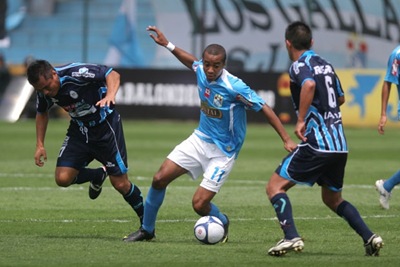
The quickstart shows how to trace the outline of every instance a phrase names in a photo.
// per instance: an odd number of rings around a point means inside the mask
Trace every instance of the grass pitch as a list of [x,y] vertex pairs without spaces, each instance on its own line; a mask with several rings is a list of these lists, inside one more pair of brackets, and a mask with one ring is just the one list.
[[[139,228],[138,220],[130,208],[107,180],[100,198],[92,202],[87,195],[88,185],[76,185],[63,189],[56,186],[53,176],[57,154],[64,138],[68,122],[64,120],[50,120],[46,142],[48,160],[43,168],[36,167],[33,158],[35,146],[35,131],[34,120],[25,120],[14,124],[0,123],[0,247],[0,266],[208,266],[377,266],[398,266],[399,257],[397,251],[400,240],[400,199],[398,190],[393,191],[390,210],[382,210],[378,203],[378,195],[373,186],[376,179],[390,177],[399,167],[399,152],[398,129],[387,129],[385,136],[380,136],[375,129],[346,129],[350,150],[343,193],[344,198],[356,206],[370,228],[382,236],[385,244],[380,257],[366,257],[361,239],[345,222],[321,203],[319,187],[295,187],[289,191],[298,230],[305,240],[305,247],[302,253],[290,253],[283,257],[277,258],[266,255],[267,249],[283,237],[274,213],[265,193],[265,183],[286,153],[279,138],[268,124],[249,124],[247,139],[232,174],[214,201],[224,213],[228,214],[231,222],[229,242],[225,244],[201,245],[193,236],[193,226],[198,217],[191,208],[191,198],[200,180],[192,181],[187,175],[179,178],[169,186],[164,203],[160,210],[156,227],[157,241],[125,244],[121,237]],[[197,124],[190,122],[149,121],[124,121],[124,127],[128,150],[130,179],[141,188],[145,197],[153,175],[170,150],[192,132]],[[293,132],[293,127],[287,127],[289,133]],[[99,166],[98,162],[92,162],[93,166]]]

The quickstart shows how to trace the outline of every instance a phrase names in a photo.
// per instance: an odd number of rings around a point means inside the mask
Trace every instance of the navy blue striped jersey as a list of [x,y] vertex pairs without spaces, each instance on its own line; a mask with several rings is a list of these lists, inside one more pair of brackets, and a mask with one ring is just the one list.
[[300,58],[292,64],[289,70],[290,80],[290,88],[293,102],[296,113],[298,112],[300,100],[300,94],[302,86],[304,82],[311,79],[315,82],[315,91],[313,100],[306,116],[306,131],[305,136],[307,139],[306,143],[313,148],[319,151],[340,152],[348,152],[346,139],[343,128],[341,114],[337,97],[344,96],[340,81],[335,73],[333,66],[324,59],[318,55],[312,50],[308,50],[302,54]]
[[72,120],[81,126],[91,127],[99,124],[104,121],[108,114],[112,113],[112,107],[105,107],[101,108],[95,104],[106,95],[107,90],[106,83],[106,77],[112,70],[112,68],[102,65],[82,63],[72,63],[67,65],[56,67],[54,68],[58,75],[60,82],[60,88],[56,96],[52,97],[48,97],[41,93],[37,92],[37,104],[36,108],[38,113],[47,112],[50,107],[56,104],[68,112]]

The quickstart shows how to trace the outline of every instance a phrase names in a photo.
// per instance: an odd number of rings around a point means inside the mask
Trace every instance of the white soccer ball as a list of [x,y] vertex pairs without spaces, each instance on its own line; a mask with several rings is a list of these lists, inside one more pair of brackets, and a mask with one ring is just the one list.
[[216,217],[212,216],[204,216],[199,219],[195,224],[194,229],[194,234],[196,238],[196,239],[205,244],[215,244],[221,241],[225,233],[224,226],[220,219]]

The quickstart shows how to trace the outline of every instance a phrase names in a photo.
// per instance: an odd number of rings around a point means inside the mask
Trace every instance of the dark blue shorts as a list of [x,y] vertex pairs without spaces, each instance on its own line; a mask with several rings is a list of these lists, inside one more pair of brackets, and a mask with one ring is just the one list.
[[285,158],[275,172],[284,178],[298,184],[304,184],[312,186],[316,183],[321,186],[325,185],[333,191],[338,192],[342,190],[346,163],[347,161],[347,153],[329,152],[323,152],[317,151],[306,145],[304,146],[299,146]]
[[109,175],[119,175],[127,173],[128,169],[126,148],[121,119],[119,114],[114,110],[106,119],[104,122],[99,125],[92,127],[81,127],[76,123],[71,121],[64,141],[60,150],[57,162],[57,166],[70,167],[74,168],[78,170],[86,166],[95,159],[105,166]]

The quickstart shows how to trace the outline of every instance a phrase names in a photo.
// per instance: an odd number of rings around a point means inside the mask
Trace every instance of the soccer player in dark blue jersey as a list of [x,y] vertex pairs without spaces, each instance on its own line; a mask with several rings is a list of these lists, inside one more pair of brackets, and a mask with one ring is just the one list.
[[[49,117],[48,111],[55,103],[67,111],[71,119],[67,133],[59,153],[55,173],[55,182],[62,187],[67,187],[73,184],[79,184],[90,182],[89,191],[89,197],[94,200],[100,195],[103,183],[108,175],[113,186],[123,197],[136,213],[141,223],[143,215],[143,199],[140,189],[129,181],[127,174],[128,169],[126,148],[121,119],[119,113],[114,109],[115,97],[120,85],[120,74],[111,68],[103,65],[74,63],[54,68],[47,60],[35,60],[28,66],[27,73],[28,82],[35,88],[37,95],[36,134],[36,143],[35,162],[37,166],[42,167],[47,159],[47,155],[44,144]],[[88,164],[95,159],[104,166],[96,169],[87,168]]]
[[311,28],[303,22],[293,22],[286,28],[285,37],[286,46],[289,57],[293,62],[289,70],[290,80],[290,87],[293,103],[298,117],[295,127],[295,134],[301,141],[297,148],[284,158],[282,162],[271,177],[266,187],[266,192],[275,211],[281,227],[284,233],[284,238],[268,250],[268,254],[274,256],[280,256],[289,251],[301,251],[305,244],[296,229],[292,213],[292,207],[287,192],[290,188],[298,184],[313,186],[316,182],[321,188],[321,193],[324,204],[341,217],[345,219],[348,223],[363,239],[366,255],[379,256],[379,251],[383,244],[382,238],[371,231],[365,223],[354,206],[342,198],[341,194],[348,150],[339,107],[345,100],[341,85],[332,65],[313,51],[311,47],[313,43]]

